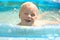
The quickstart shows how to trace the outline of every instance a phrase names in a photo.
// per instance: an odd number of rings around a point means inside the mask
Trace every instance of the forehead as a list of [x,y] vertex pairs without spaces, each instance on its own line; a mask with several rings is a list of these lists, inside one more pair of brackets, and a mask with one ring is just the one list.
[[38,12],[38,8],[33,4],[31,3],[27,3],[29,4],[23,4],[25,5],[21,6],[21,10],[19,11],[24,12],[30,12],[37,13]]
[[26,8],[22,11],[31,12],[38,12],[38,10],[33,7],[28,7]]
[[24,7],[22,11],[22,12],[31,13],[38,13],[38,10],[34,7]]

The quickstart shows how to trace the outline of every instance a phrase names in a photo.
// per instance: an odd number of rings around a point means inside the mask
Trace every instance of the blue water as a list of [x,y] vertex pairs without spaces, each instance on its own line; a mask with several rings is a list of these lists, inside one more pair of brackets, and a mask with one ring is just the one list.
[[[43,0],[36,0],[38,1],[34,0],[35,1],[31,0],[23,0],[19,1],[19,0],[15,2],[16,1],[13,1],[9,0],[11,1],[7,0],[5,3],[3,0],[1,1],[0,2],[0,11],[6,11],[10,10],[14,8],[20,8],[20,5],[25,2],[29,1],[35,3],[39,9],[40,7],[41,11],[43,8],[43,12],[44,11],[48,10],[46,11],[51,10],[57,10],[55,11],[60,10],[60,6],[59,8],[60,4],[60,3],[56,2],[49,1]],[[42,8],[42,9],[41,10],[41,8]]]
[[[17,15],[19,15],[19,11],[21,4],[28,1],[28,0],[18,0],[20,1],[15,0],[17,1],[5,0],[6,1],[0,0],[0,40],[60,40],[60,24],[57,24],[53,25],[55,24],[51,25],[46,25],[41,28],[38,28],[38,26],[33,28],[34,27],[29,26],[29,27],[24,26],[26,27],[23,26],[21,26],[15,25],[19,22],[20,22],[19,16]],[[39,0],[35,1],[37,0],[32,1],[34,0],[29,0],[31,2],[35,3],[37,6],[41,14],[42,13],[49,13],[47,15],[42,18],[42,20],[53,20],[51,21],[56,20],[60,20],[60,6],[59,8],[60,4],[59,2],[55,2],[46,0],[45,1],[43,0]],[[10,25],[11,24],[13,25]]]
[[[43,38],[43,37],[45,38],[45,37],[48,37],[49,34],[50,36],[60,36],[60,31],[59,30],[60,30],[60,24],[56,24],[56,25],[46,25],[40,28],[39,26],[33,27],[33,26],[18,26],[18,25],[0,24],[0,37],[42,37]],[[55,35],[56,33],[57,35]],[[49,26],[49,27],[48,26]],[[48,27],[48,28],[47,27]]]
[[[27,2],[25,1],[22,2],[22,1],[15,2],[11,1],[6,2],[0,1],[0,22],[8,23],[15,24],[19,22],[20,20],[18,14],[19,16],[19,10],[22,3]],[[30,1],[36,4],[39,10],[39,14],[45,13],[49,13],[41,19],[46,20],[60,20],[60,6],[59,8],[60,4],[60,3],[53,2],[43,1],[38,1],[34,2],[36,1]],[[11,17],[12,17],[12,18],[11,19]]]
[[41,40],[55,40],[60,39],[59,36],[60,38],[60,24],[57,24],[53,25],[55,24],[51,25],[44,25],[43,27],[35,26],[36,27],[30,26],[21,26],[9,24],[4,23],[0,23],[0,39],[2,40],[6,39],[4,40],[10,40],[8,39],[14,40],[18,40],[22,39],[27,40],[25,39],[30,40],[32,40],[30,39],[35,40],[33,39],[38,40],[38,39]]

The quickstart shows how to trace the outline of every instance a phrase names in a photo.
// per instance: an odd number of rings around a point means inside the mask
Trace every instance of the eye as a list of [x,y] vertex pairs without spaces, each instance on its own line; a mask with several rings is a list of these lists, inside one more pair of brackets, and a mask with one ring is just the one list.
[[31,14],[31,16],[35,16],[35,14]]
[[23,13],[26,15],[28,15],[28,13]]

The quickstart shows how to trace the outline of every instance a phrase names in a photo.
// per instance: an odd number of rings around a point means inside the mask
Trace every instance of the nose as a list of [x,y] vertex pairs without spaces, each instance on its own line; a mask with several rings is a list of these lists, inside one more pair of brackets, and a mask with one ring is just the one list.
[[28,18],[31,18],[31,15],[28,15]]

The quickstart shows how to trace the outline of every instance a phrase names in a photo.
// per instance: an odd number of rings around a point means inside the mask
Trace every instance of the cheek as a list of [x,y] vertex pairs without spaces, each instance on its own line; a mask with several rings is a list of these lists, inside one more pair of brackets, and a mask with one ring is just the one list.
[[27,18],[27,16],[26,15],[22,15],[22,18]]
[[38,18],[36,17],[32,17],[33,20],[36,20]]

